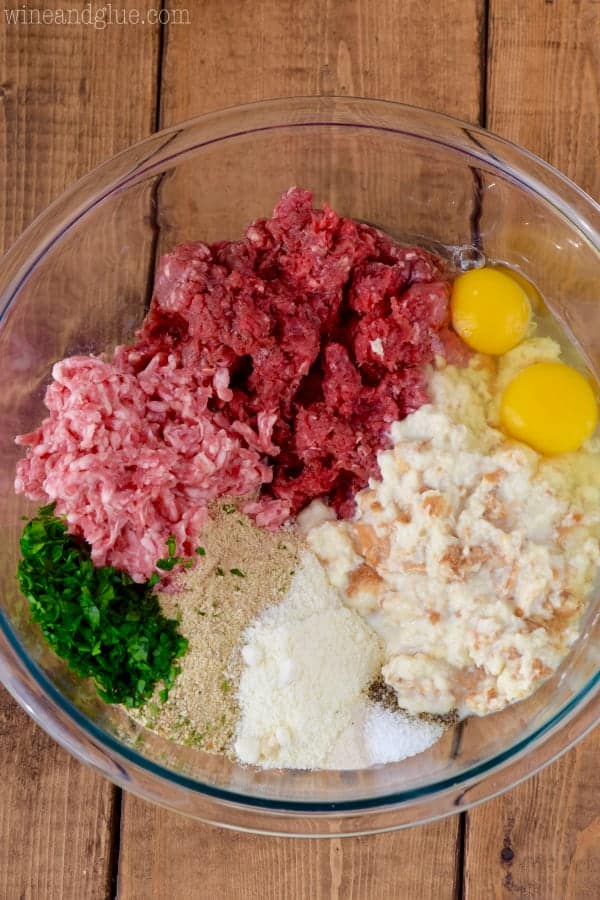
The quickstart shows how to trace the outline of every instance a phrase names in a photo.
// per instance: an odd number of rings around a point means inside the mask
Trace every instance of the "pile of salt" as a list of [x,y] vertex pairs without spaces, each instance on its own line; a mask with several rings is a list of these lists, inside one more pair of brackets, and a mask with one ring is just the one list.
[[366,700],[360,700],[354,711],[352,724],[341,734],[327,761],[326,768],[345,769],[365,768],[374,765],[400,761],[424,751],[440,739],[444,731],[442,724],[411,717],[400,711],[390,710]]

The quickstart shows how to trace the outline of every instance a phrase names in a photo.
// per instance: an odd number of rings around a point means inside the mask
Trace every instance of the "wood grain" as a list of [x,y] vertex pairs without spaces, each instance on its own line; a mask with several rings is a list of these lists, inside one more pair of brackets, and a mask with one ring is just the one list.
[[426,900],[451,900],[455,895],[455,868],[453,835],[446,821],[423,828],[372,837],[319,840],[296,840],[269,838],[223,831],[194,823],[129,796],[126,804],[119,871],[119,900],[162,900],[166,897],[200,900],[263,900],[270,897],[279,900]]
[[[476,122],[480,112],[479,42],[483,0],[446,1],[433,13],[414,0],[402,3],[347,0],[332,2],[272,0],[224,5],[217,0],[209,0],[193,11],[193,28],[168,27],[161,84],[161,125],[167,126],[212,109],[265,98],[309,94],[352,94],[406,102],[448,112]],[[222,161],[218,146],[204,151],[211,178],[193,160],[181,166],[162,181],[159,194],[160,253],[191,236],[212,240],[237,236],[245,223],[259,215],[268,215],[279,195],[290,186],[290,171],[294,172],[294,182],[314,189],[317,204],[325,200],[341,212],[357,215],[384,227],[391,221],[404,233],[420,233],[425,221],[438,223],[451,244],[468,238],[472,177],[464,167],[455,175],[455,202],[435,191],[436,180],[448,180],[447,163],[402,159],[403,178],[382,177],[391,155],[398,166],[397,149],[373,137],[370,149],[356,147],[350,133],[326,151],[307,137],[301,149],[296,139],[276,150],[267,147],[262,167],[247,168],[242,144],[237,147],[239,163],[232,163],[233,148]],[[455,24],[451,36],[445,27],[446,17]],[[416,46],[427,46],[427,53],[416,52]],[[427,165],[427,178],[419,177]],[[431,214],[432,203],[440,206]],[[406,177],[410,165],[413,178]],[[406,184],[411,183],[410,199]]]
[[[7,25],[2,17],[0,32],[0,103],[3,131],[2,142],[3,164],[0,170],[0,241],[4,251],[26,225],[68,185],[91,168],[152,131],[154,126],[158,54],[158,26],[114,26],[101,30],[82,25]],[[46,9],[61,8],[60,1],[44,3]],[[128,0],[120,6],[135,8],[133,0]]]
[[[211,109],[274,96],[310,94],[356,94],[411,102],[477,121],[480,113],[480,46],[483,3],[478,0],[450,0],[426,7],[417,0],[407,2],[354,0],[334,1],[260,0],[253,3],[206,1],[193,9],[193,28],[167,28],[161,89],[161,126],[166,126]],[[171,896],[179,898],[291,898],[352,898],[356,900],[448,898],[454,897],[458,817],[415,830],[374,837],[326,841],[294,841],[235,834],[214,829],[149,806],[129,795],[124,795],[118,889],[120,900]],[[159,222],[166,225],[165,206],[189,199],[172,176],[161,184]]]
[[[440,0],[425,6],[418,0],[305,0],[258,0],[254,2],[207,0],[190,6],[192,25],[166,28],[160,112],[162,126],[214,108],[271,96],[316,93],[360,94],[412,102],[477,121],[483,110],[479,63],[483,49],[484,0]],[[155,120],[158,29],[146,27],[6,27],[0,31],[0,157],[0,243],[5,249],[29,220],[71,181],[94,164],[152,130]],[[119,879],[120,900],[179,898],[340,898],[354,900],[448,898],[461,893],[456,880],[457,819],[397,834],[347,840],[293,842],[224,832],[200,825],[127,796],[124,804]],[[596,150],[600,144],[600,4],[591,0],[549,0],[523,4],[513,0],[489,0],[488,126],[541,154],[599,197],[600,181]],[[4,776],[0,807],[0,898],[102,898],[110,896],[110,824],[115,810],[115,790],[52,743],[2,691],[0,695],[0,764]],[[596,898],[600,874],[597,760],[600,736],[592,736],[548,770],[505,796],[468,814],[464,895],[469,900],[520,896],[545,900]]]
[[598,798],[600,794],[600,771],[597,764],[599,745],[598,734],[592,734],[577,747],[540,774],[498,799],[485,804],[467,814],[465,861],[465,900],[502,900],[516,896],[533,900],[597,900],[600,881],[600,820]]
[[[88,169],[147,134],[154,127],[159,39],[158,27],[114,27],[99,31],[91,26],[6,26],[3,16],[0,31],[0,248],[7,249],[19,233],[57,194]],[[63,751],[27,717],[2,688],[0,695],[0,769],[3,773],[0,800],[0,896],[9,900],[72,900],[107,897],[110,893],[113,820],[118,794],[111,785]],[[45,9],[65,7],[45,0]],[[120,7],[136,5],[125,1]]]
[[[600,127],[600,3],[590,0],[578,2],[522,3],[517,0],[492,0],[490,7],[487,127],[527,147],[564,171],[596,198],[600,198],[600,169],[598,162]],[[543,900],[596,900],[600,881],[600,775],[597,762],[600,751],[600,732],[596,731],[574,750],[540,774],[509,793],[468,813],[465,865],[465,900],[518,897]]]
[[239,0],[224,4],[218,0],[206,0],[191,10],[192,27],[168,26],[161,89],[161,123],[163,127],[209,110],[272,97],[324,94],[369,96],[421,105],[477,122],[480,109],[480,32],[484,8],[483,0],[442,0],[425,8],[419,0],[321,0],[256,0],[250,3]]
[[61,900],[103,899],[108,895],[111,877],[111,839],[114,814],[115,790],[109,783],[78,762],[50,739],[12,700],[2,688],[0,695],[0,765],[2,769],[2,793],[0,801],[0,897],[10,900],[14,898]]
[[518,0],[491,0],[489,18],[487,127],[533,151],[566,173],[594,197],[600,197],[600,167],[597,162],[600,139],[600,3],[594,0],[557,0],[553,2],[523,3]]

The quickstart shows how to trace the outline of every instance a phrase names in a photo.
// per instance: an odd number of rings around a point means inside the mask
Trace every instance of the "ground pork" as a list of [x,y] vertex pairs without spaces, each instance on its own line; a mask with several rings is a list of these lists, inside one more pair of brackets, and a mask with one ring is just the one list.
[[272,478],[272,472],[255,449],[248,448],[241,437],[216,425],[206,406],[214,388],[190,369],[181,366],[175,355],[156,354],[143,370],[132,374],[122,353],[112,363],[93,357],[71,357],[55,365],[45,399],[50,414],[36,431],[16,439],[30,451],[17,465],[16,490],[25,492],[33,499],[56,501],[56,513],[67,517],[70,531],[81,536],[91,545],[93,562],[125,570],[137,581],[145,581],[154,570],[157,560],[167,555],[167,538],[175,535],[178,552],[193,556],[198,534],[208,517],[208,504],[222,494],[247,494]]

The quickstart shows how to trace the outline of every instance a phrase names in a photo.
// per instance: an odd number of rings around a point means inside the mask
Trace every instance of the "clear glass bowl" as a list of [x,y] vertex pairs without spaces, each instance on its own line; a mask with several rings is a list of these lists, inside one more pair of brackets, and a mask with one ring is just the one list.
[[432,113],[391,103],[345,98],[275,100],[214,113],[155,135],[116,156],[84,178],[40,216],[3,259],[0,268],[1,479],[0,504],[0,677],[17,700],[64,747],[129,791],[204,821],[261,832],[312,836],[374,832],[423,822],[468,807],[512,786],[566,750],[593,726],[600,714],[598,602],[591,603],[583,634],[564,665],[533,697],[496,715],[464,722],[426,753],[399,763],[350,772],[261,771],[170,743],[131,724],[120,709],[101,704],[87,683],[78,682],[43,644],[15,584],[21,517],[34,507],[13,493],[14,466],[19,453],[12,436],[32,429],[43,415],[42,397],[54,361],[72,353],[101,351],[132,336],[150,298],[155,257],[183,239],[235,238],[252,218],[269,214],[279,194],[293,184],[305,186],[342,213],[374,224],[400,238],[458,249],[465,259],[481,252],[525,271],[538,285],[550,309],[571,333],[597,374],[600,370],[600,208],[562,175],[530,154],[478,128]]

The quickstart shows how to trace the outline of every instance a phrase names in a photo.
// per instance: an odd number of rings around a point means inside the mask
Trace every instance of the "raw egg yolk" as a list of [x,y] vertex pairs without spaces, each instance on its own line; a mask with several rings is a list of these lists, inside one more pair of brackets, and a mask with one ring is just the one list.
[[489,266],[469,271],[457,277],[453,285],[451,301],[452,323],[455,330],[465,343],[473,349],[486,354],[501,355],[514,347],[525,337],[531,316],[531,306],[526,292],[519,283],[504,272]]
[[509,435],[529,445],[542,454],[551,455],[575,451],[593,434],[598,421],[598,407],[594,392],[586,377],[574,368],[559,362],[541,362],[522,369],[506,387],[501,400],[500,417],[502,428]]

